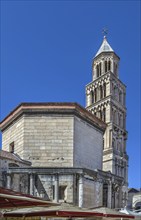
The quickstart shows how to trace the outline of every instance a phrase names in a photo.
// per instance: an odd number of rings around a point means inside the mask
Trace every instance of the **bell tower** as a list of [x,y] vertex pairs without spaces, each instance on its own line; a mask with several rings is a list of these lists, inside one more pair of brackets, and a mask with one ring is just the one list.
[[106,122],[107,126],[103,139],[103,171],[109,171],[116,175],[124,178],[124,185],[126,185],[128,181],[128,157],[126,151],[126,142],[127,138],[126,123],[126,105],[125,101],[126,97],[126,86],[120,81],[119,76],[119,63],[120,59],[118,55],[114,51],[108,42],[105,35],[102,43],[92,62],[92,81],[86,87],[86,109],[99,118],[103,121]]

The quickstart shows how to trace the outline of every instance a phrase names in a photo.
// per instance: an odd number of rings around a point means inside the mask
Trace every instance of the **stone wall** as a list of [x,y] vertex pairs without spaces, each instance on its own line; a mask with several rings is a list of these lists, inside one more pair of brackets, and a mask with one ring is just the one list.
[[87,123],[76,117],[75,116],[74,125],[74,166],[77,167],[84,167],[92,170],[97,169],[102,169],[102,161],[103,141],[103,134],[95,128]]
[[80,118],[73,115],[39,115],[33,114],[31,115],[25,115],[17,121],[12,124],[13,125],[3,131],[3,150],[9,150],[9,146],[11,142],[14,142],[14,152],[20,155],[23,159],[28,160],[32,162],[32,166],[61,167],[83,167],[94,170],[95,169],[102,169],[102,160],[103,138],[103,133],[95,127]]
[[14,142],[14,151],[21,156],[22,159],[23,157],[23,152],[24,136],[24,117],[20,117],[19,119],[14,122],[13,123],[11,126],[4,130],[4,132],[2,134],[2,149],[9,152],[9,148],[11,143]]
[[92,179],[86,179],[85,177],[84,182],[84,189],[83,187],[84,192],[83,207],[96,207],[104,205],[102,204],[103,194],[102,196],[103,192],[103,185],[97,181],[95,181]]
[[25,117],[24,128],[25,132],[24,133],[24,158],[25,158],[31,161],[33,166],[68,166],[72,166],[73,162],[73,117],[57,116],[38,116],[34,117]]
[[31,117],[25,117],[21,118],[13,124],[13,125],[3,132],[3,139],[2,146],[3,150],[9,151],[9,147],[10,143],[14,141],[15,152],[19,154],[23,159],[30,160],[33,166],[63,166],[73,166],[73,117],[67,117],[61,116],[56,117],[50,116],[38,116],[34,117],[30,116]]

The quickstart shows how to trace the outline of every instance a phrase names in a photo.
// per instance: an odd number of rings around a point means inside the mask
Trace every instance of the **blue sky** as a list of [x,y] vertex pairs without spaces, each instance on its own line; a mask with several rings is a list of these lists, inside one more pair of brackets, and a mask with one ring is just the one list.
[[129,155],[129,187],[141,187],[141,180],[140,171],[141,161],[140,138],[140,42],[140,1],[135,0],[129,1],[39,1],[10,1],[2,0],[1,5],[1,73],[0,71],[1,81],[0,108],[1,120],[21,102],[77,102],[85,107],[85,85],[91,81],[91,71],[92,59],[101,45],[103,37],[102,32],[103,27],[107,27],[109,31],[108,36],[108,41],[114,50],[121,57],[120,66],[120,78],[127,86],[127,126],[128,134],[127,151]]

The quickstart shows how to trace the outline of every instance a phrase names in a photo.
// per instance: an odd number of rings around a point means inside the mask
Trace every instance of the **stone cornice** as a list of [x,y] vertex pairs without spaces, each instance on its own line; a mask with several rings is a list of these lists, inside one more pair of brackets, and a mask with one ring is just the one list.
[[5,118],[3,120],[0,124],[0,128],[2,132],[3,131],[15,121],[20,117],[24,115],[45,115],[49,114],[62,115],[74,115],[82,119],[90,124],[103,132],[104,132],[106,128],[106,124],[89,112],[84,108],[78,104],[76,103],[59,103],[53,102],[51,103],[22,103],[19,105]]

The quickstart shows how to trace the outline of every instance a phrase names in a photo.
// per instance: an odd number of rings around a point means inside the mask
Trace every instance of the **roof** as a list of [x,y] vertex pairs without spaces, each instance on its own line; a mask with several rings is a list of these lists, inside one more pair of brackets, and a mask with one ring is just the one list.
[[27,164],[27,165],[31,165],[31,163],[32,162],[21,159],[19,155],[18,154],[7,152],[9,151],[0,150],[0,157],[3,158],[8,159],[14,161],[15,161]]
[[25,207],[42,206],[48,206],[59,205],[56,203],[54,203],[50,201],[46,201],[41,198],[32,196],[30,195],[25,194],[8,189],[7,189],[0,187],[0,209],[7,209]]
[[5,129],[21,116],[26,114],[30,115],[35,114],[59,114],[75,115],[86,121],[92,125],[103,131],[103,133],[106,128],[106,123],[102,122],[101,120],[91,113],[87,111],[87,110],[77,103],[63,103],[65,102],[59,103],[54,102],[50,103],[22,103],[15,108],[8,116],[1,121],[0,126],[1,131],[5,130]]
[[95,56],[95,57],[99,55],[100,53],[105,52],[114,52],[114,51],[107,41],[106,37],[104,36],[103,42],[102,43],[98,51]]
[[128,193],[136,193],[140,192],[139,189],[133,188],[128,188]]

